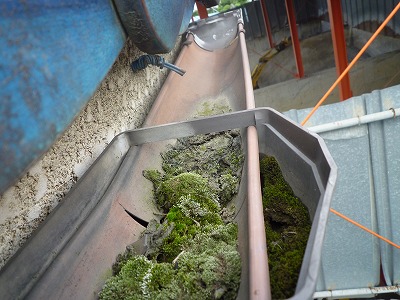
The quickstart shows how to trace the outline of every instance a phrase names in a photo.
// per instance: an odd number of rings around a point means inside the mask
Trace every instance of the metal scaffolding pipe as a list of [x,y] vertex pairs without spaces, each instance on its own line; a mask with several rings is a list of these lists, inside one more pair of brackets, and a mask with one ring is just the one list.
[[208,13],[206,8],[204,4],[199,1],[196,1],[196,4],[200,19],[204,19],[208,18]]
[[[336,66],[337,76],[340,76],[347,67],[348,65],[346,46],[346,43],[344,33],[344,27],[343,23],[341,1],[339,0],[328,0],[328,7],[331,30],[335,61]],[[352,97],[352,91],[351,91],[349,75],[347,74],[343,78],[339,84],[339,90],[340,100],[342,101]]]
[[303,66],[301,53],[299,40],[297,27],[296,20],[295,11],[293,3],[293,0],[285,0],[285,3],[288,17],[288,21],[291,34],[293,49],[295,59],[296,63],[297,73],[297,77],[301,78],[304,77],[304,70]]
[[266,30],[267,36],[269,43],[270,48],[273,48],[275,45],[273,39],[271,27],[269,19],[268,11],[266,5],[266,0],[260,0],[262,11],[264,23]]

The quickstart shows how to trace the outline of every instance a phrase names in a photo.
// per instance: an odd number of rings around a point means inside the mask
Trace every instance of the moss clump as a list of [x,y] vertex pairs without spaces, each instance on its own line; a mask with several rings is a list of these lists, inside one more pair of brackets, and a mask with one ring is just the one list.
[[[200,232],[204,231],[209,224],[214,226],[224,224],[221,215],[220,217],[221,208],[216,194],[209,186],[208,180],[197,174],[193,173],[183,173],[172,177],[167,175],[159,176],[153,172],[145,171],[144,176],[153,181],[156,202],[160,208],[167,213],[164,222],[153,234],[156,233],[158,237],[163,237],[162,242],[156,238],[158,245],[153,244],[150,251],[146,253],[148,257],[160,257],[165,262],[170,262],[183,250],[184,246]],[[167,235],[163,234],[168,231]]]
[[283,177],[280,169],[278,163],[275,158],[266,156],[260,161],[260,167],[262,182],[264,217],[268,250],[268,256],[272,297],[274,299],[282,299],[291,297],[294,294],[301,265],[307,243],[311,225],[309,214],[307,209],[304,205],[294,194],[292,190]]
[[151,297],[155,290],[167,290],[169,286],[173,284],[172,280],[174,272],[172,264],[156,264],[149,260],[144,256],[138,255],[133,257],[124,264],[118,274],[107,281],[99,295],[100,299],[165,299],[175,299],[176,294],[174,293],[169,294],[165,291],[163,298]]
[[227,132],[202,135],[179,139],[175,145],[171,146],[169,150],[162,154],[163,160],[162,166],[163,170],[167,176],[175,176],[180,174],[189,172],[198,174],[207,179],[211,190],[217,194],[220,204],[224,205],[228,203],[237,192],[239,184],[244,157],[241,148],[240,132],[237,130],[232,130]]
[[217,226],[207,234],[200,234],[188,244],[188,248],[179,258],[175,264],[165,263],[159,263],[149,260],[145,256],[139,255],[132,258],[122,267],[118,275],[108,280],[100,294],[100,299],[234,299],[239,285],[241,268],[240,258],[236,248],[237,228],[235,224]]
[[163,261],[171,262],[181,251],[185,249],[187,244],[197,235],[203,232],[207,232],[216,226],[224,224],[219,213],[220,209],[211,210],[204,206],[202,206],[191,197],[187,196],[181,198],[178,204],[172,207],[166,216],[166,218],[162,226],[173,226],[173,230],[171,232],[164,240],[159,250],[158,256],[162,255]]
[[222,104],[218,104],[214,102],[203,102],[202,105],[201,110],[197,112],[197,115],[200,117],[204,117],[209,116],[226,113],[231,111],[231,108],[227,105]]
[[189,172],[183,173],[172,177],[167,175],[159,177],[154,176],[154,171],[144,171],[143,174],[146,178],[152,181],[154,185],[156,203],[162,211],[168,211],[171,207],[179,202],[182,197],[189,197],[201,206],[212,211],[215,211],[219,209],[218,197],[214,191],[210,187],[207,179],[197,174]]
[[142,255],[137,255],[131,246],[126,253],[119,256],[113,269],[115,276],[107,281],[99,297],[103,299],[235,299],[240,282],[241,264],[237,246],[237,225],[231,222],[234,210],[221,206],[231,200],[238,190],[243,160],[240,143],[240,137],[234,131],[216,134],[204,135],[180,140],[166,152],[162,154],[163,160],[163,173],[156,170],[145,170],[142,175],[153,182],[155,201],[158,206],[166,215],[162,222],[151,221],[143,234],[147,242]]

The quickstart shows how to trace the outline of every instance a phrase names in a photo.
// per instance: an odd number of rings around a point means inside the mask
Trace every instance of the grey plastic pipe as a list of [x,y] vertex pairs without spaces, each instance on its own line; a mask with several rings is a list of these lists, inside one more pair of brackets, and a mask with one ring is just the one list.
[[356,298],[373,297],[379,295],[390,293],[396,293],[400,294],[400,288],[396,286],[383,286],[385,287],[364,288],[341,290],[323,291],[315,292],[313,296],[314,299],[339,298]]
[[395,108],[397,109],[392,109],[385,111],[380,112],[357,117],[329,123],[308,127],[309,130],[316,133],[321,133],[350,127],[369,123],[383,120],[396,117],[400,115],[400,108]]

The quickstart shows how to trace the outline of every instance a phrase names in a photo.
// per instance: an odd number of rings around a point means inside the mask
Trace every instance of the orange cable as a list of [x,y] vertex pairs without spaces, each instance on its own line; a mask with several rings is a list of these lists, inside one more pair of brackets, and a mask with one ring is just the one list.
[[328,97],[334,89],[347,74],[373,41],[374,41],[377,36],[384,28],[391,19],[397,12],[400,8],[400,1],[397,5],[385,20],[367,42],[352,61],[337,79],[327,92],[325,94],[315,106],[312,110],[301,123],[301,125],[304,125],[314,113]]
[[378,234],[362,225],[351,219],[342,214],[331,208],[330,207],[330,211],[340,217],[354,225],[364,230],[378,238],[395,247],[399,249],[400,249],[400,246],[391,241],[384,237]]

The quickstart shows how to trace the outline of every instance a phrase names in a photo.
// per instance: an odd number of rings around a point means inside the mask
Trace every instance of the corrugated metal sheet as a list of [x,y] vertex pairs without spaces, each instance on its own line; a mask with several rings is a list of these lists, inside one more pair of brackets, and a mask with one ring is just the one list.
[[[395,243],[400,244],[400,146],[398,137],[400,132],[400,119],[386,120],[383,124],[375,123],[370,125],[371,146],[371,150],[373,154],[373,161],[376,196],[379,230],[382,235],[390,239]],[[381,243],[382,261],[383,270],[386,280],[389,285],[395,285],[400,284],[400,250],[394,248],[385,243]],[[380,96],[381,101],[369,101],[367,108],[370,111],[379,110],[385,110],[396,107],[400,107],[400,87],[382,90],[380,94],[376,93],[376,97]]]
[[[398,2],[394,0],[342,0],[342,6],[344,23],[348,25],[365,31],[374,32],[389,14],[397,4]],[[388,36],[395,36],[400,34],[400,28],[399,17],[395,16],[388,24],[383,33]],[[327,3],[327,0],[316,0],[315,4],[318,8],[318,14],[319,18],[329,22]]]
[[[321,133],[338,167],[338,175],[337,186],[332,201],[332,208],[338,211],[400,245],[400,142],[398,138],[400,131],[400,119],[396,118],[353,127]],[[322,266],[319,277],[318,291],[369,287],[378,286],[380,278],[380,260],[387,285],[395,285],[400,283],[400,251],[340,218],[335,215],[331,214],[328,223],[322,258]],[[396,86],[387,89],[352,98],[346,101],[320,107],[315,114],[306,125],[313,126],[378,112],[400,107],[400,86]],[[284,114],[298,122],[302,121],[311,109],[290,110]]]
[[[262,37],[266,35],[266,33],[260,1],[253,1],[245,4],[240,7],[242,9],[243,13],[244,26],[246,31],[246,39],[252,39]],[[289,32],[286,13],[285,2],[280,0],[275,0],[273,1],[267,1],[267,8],[270,24],[273,31],[281,29],[285,29]],[[294,3],[296,11],[296,17],[300,27],[302,23],[306,23],[310,21],[318,19],[318,10],[315,3],[315,0],[295,0]]]
[[[374,32],[387,16],[391,12],[398,2],[397,0],[342,0],[342,6],[344,23],[351,27],[355,27],[365,31]],[[328,9],[326,0],[294,0],[296,15],[296,20],[300,27],[306,23],[317,20],[323,20],[329,22]],[[285,1],[281,0],[260,0],[265,2],[267,7],[270,23],[273,30],[283,29],[287,28],[287,18],[285,5]],[[388,36],[395,36],[400,34],[400,17],[395,16],[389,23],[382,33]],[[264,27],[262,15],[258,13],[257,18],[249,18],[250,27],[260,26]],[[255,9],[261,11],[259,1],[253,1],[243,6],[246,10]],[[265,29],[260,33],[265,36]],[[249,38],[254,37],[250,33]]]
[[259,2],[258,1],[254,2],[245,3],[242,7],[242,11],[244,23],[244,27],[246,31],[246,39],[252,39],[262,37],[266,35],[266,30],[263,21],[262,10]]
[[[391,12],[398,2],[394,0],[342,0],[343,17],[345,21],[349,26],[358,28],[365,31],[374,32],[377,28]],[[397,21],[395,16],[389,23],[384,31],[384,35],[393,36],[400,33],[400,29],[398,19]]]

